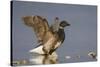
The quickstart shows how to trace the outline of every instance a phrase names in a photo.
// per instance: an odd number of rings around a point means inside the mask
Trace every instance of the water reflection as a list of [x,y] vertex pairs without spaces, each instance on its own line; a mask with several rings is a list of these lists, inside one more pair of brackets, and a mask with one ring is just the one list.
[[54,64],[58,63],[58,56],[56,52],[54,52],[50,55],[45,55],[43,50],[42,49],[43,46],[40,46],[36,48],[29,51],[31,56],[31,58],[29,60],[31,64]]
[[85,52],[85,55],[84,53],[80,54],[78,54],[66,55],[65,57],[61,56],[63,57],[59,57],[59,62],[58,60],[58,56],[56,52],[53,52],[52,55],[44,55],[44,53],[42,49],[43,46],[40,46],[36,48],[31,50],[30,51],[31,58],[29,60],[30,64],[54,64],[59,63],[63,63],[67,62],[65,63],[74,62],[78,62],[91,61],[96,61],[97,60],[96,57],[96,52],[92,52],[94,51],[87,53],[89,52]]
[[[39,47],[35,49],[32,49],[31,53],[30,51],[30,59],[25,59],[15,60],[12,62],[13,66],[18,66],[22,65],[20,66],[25,65],[31,65],[44,64],[52,64],[63,63],[67,63],[80,62],[93,61],[97,61],[96,54],[97,56],[96,52],[95,52],[91,51],[93,52],[88,52],[84,54],[85,53],[80,54],[76,54],[68,55],[68,54],[65,56],[60,56],[60,54],[58,59],[58,54],[57,56],[56,52],[52,53],[52,55],[47,55],[41,54],[44,52],[40,52],[42,51],[41,48],[42,47]],[[39,52],[38,52],[38,48],[40,51]],[[95,59],[94,57],[95,55]]]

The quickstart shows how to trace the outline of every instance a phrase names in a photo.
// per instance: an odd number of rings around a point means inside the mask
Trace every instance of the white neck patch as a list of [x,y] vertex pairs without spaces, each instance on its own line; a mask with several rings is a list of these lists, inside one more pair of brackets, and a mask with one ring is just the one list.
[[64,27],[59,26],[59,29],[64,29]]

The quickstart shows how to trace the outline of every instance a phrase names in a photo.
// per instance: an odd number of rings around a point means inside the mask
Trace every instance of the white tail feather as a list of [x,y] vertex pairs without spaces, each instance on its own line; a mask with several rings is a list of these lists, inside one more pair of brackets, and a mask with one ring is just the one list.
[[44,51],[42,50],[43,46],[42,45],[29,51],[31,53],[43,54],[44,54]]

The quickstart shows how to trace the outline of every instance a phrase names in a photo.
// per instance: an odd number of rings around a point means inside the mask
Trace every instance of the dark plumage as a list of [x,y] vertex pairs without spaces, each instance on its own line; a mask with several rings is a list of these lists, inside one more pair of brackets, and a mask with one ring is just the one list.
[[[53,52],[64,42],[65,38],[65,36],[64,27],[69,26],[71,25],[66,21],[62,21],[60,22],[55,22],[58,23],[59,23],[58,30],[57,31],[53,31],[53,34],[57,36],[58,36],[58,40],[56,41],[61,42],[61,44],[55,48],[53,48],[50,52],[51,55],[52,53]],[[55,19],[58,20],[58,18]],[[55,25],[56,25],[57,24],[55,24]],[[53,26],[54,26],[54,25],[53,24]],[[53,28],[53,30],[54,30],[54,29]]]

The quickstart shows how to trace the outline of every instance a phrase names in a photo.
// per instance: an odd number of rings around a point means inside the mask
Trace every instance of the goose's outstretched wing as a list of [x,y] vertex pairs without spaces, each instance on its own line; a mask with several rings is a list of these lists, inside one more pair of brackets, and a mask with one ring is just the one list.
[[[51,55],[54,50],[55,52],[54,48],[55,50],[58,39],[58,35],[54,35],[56,34],[52,33],[52,30],[50,28],[46,19],[40,16],[25,16],[24,18],[23,16],[24,23],[28,26],[33,28],[35,33],[36,33],[36,35],[39,41],[40,42],[38,43],[43,45],[42,51],[43,50],[45,54],[49,54],[50,53]],[[61,44],[57,45],[57,48],[59,45]]]
[[24,23],[28,26],[33,28],[36,35],[39,41],[39,42],[43,40],[43,39],[46,34],[46,33],[49,29],[48,21],[44,18],[40,16],[25,16],[24,18],[23,16]]

